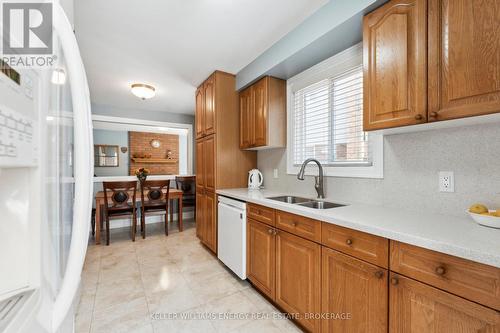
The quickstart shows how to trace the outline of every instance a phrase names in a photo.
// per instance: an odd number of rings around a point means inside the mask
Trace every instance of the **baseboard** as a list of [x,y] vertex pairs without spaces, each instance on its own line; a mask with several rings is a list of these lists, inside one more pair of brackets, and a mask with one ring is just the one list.
[[[132,224],[130,218],[126,218],[128,219],[110,219],[110,229],[114,229],[119,228],[128,227]],[[146,220],[145,223],[148,224],[163,222],[164,222],[164,215],[155,215],[151,216],[146,216]],[[194,218],[194,211],[185,211],[183,214],[183,220],[190,219]],[[173,219],[174,223],[177,223],[177,220],[178,214],[176,213],[173,214]],[[140,223],[139,219],[138,221],[138,225]]]

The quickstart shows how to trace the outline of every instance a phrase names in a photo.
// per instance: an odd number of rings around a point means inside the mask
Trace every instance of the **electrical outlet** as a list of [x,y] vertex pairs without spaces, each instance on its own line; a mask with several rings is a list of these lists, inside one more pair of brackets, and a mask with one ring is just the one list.
[[454,175],[453,171],[440,171],[439,174],[439,191],[442,192],[454,192]]
[[278,178],[279,177],[278,174],[278,169],[273,169],[273,178]]

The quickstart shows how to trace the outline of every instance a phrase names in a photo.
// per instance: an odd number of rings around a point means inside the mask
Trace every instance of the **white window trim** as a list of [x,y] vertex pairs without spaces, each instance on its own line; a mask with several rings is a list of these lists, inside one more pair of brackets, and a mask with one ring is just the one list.
[[[293,156],[294,132],[295,127],[294,125],[293,112],[294,98],[293,91],[296,91],[320,80],[340,74],[344,71],[346,67],[353,67],[362,64],[362,44],[360,43],[327,59],[287,80],[287,174],[297,174],[301,167],[294,165]],[[383,135],[371,132],[369,143],[372,147],[372,152],[373,160],[371,166],[323,166],[325,176],[334,177],[371,178],[383,179]],[[317,166],[313,163],[306,168],[305,175],[317,175]]]

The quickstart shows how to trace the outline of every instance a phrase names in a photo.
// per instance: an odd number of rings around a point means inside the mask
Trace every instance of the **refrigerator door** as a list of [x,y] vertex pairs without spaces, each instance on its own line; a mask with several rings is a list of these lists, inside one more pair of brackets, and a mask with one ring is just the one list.
[[[56,163],[60,169],[57,176],[60,189],[59,208],[59,258],[61,279],[54,302],[52,317],[52,331],[56,332],[62,324],[71,308],[80,283],[80,278],[87,248],[91,210],[93,169],[92,138],[92,128],[89,91],[86,75],[76,40],[71,26],[62,8],[59,4],[54,3],[54,30],[60,42],[61,49],[65,62],[63,70],[67,77],[70,89],[72,113],[67,111],[69,105],[64,104],[65,98],[60,99],[58,122],[63,126],[58,126],[61,138],[58,148],[62,155],[60,163]],[[55,74],[51,79],[53,84],[61,84],[61,75]]]

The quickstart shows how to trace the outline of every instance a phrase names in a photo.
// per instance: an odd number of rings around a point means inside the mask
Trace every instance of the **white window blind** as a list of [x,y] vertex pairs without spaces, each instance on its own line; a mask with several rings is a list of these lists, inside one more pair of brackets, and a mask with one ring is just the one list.
[[293,161],[294,165],[300,165],[306,158],[316,158],[323,164],[327,166],[370,166],[372,162],[368,134],[363,131],[363,73],[361,64],[347,69],[343,72],[309,85],[296,91],[293,95],[293,120],[294,124]]

